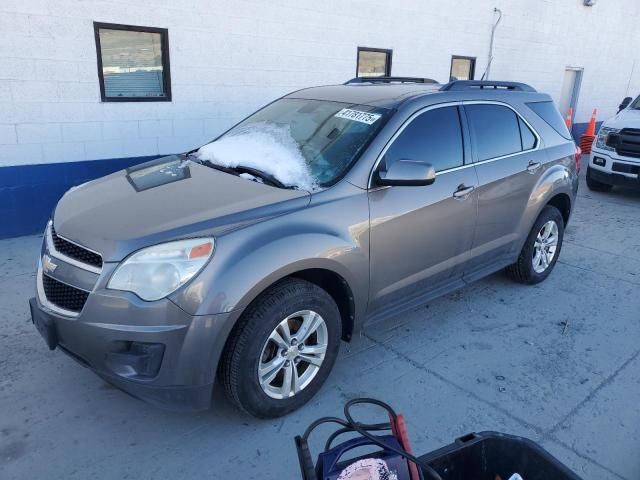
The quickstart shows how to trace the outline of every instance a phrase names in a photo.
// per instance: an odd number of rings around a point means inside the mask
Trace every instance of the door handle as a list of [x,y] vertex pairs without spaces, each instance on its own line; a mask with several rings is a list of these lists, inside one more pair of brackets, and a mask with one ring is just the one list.
[[541,167],[543,165],[539,162],[530,161],[527,167],[527,171],[532,174],[536,173]]
[[460,200],[464,200],[475,190],[475,186],[470,186],[468,187],[463,184],[461,184],[458,188],[453,194],[453,198]]

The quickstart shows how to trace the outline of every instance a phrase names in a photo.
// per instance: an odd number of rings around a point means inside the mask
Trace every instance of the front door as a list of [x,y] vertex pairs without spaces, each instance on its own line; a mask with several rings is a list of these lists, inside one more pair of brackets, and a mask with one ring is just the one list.
[[456,105],[429,109],[414,115],[401,129],[383,155],[379,168],[383,169],[399,159],[420,160],[431,163],[436,171],[436,182],[427,186],[410,186],[372,187],[369,193],[371,235],[370,252],[370,314],[384,313],[422,301],[431,294],[461,280],[466,253],[471,248],[475,226],[477,205],[476,193],[477,179],[473,165],[465,164],[460,112]]

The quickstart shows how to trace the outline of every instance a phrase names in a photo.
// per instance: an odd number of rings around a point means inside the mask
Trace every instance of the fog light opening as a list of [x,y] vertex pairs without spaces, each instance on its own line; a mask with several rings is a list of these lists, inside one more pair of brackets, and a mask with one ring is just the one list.
[[164,354],[165,349],[165,345],[159,343],[125,342],[120,341],[113,343],[114,351],[107,354],[105,363],[110,370],[117,375],[129,378],[135,377],[150,378],[154,377],[158,374]]

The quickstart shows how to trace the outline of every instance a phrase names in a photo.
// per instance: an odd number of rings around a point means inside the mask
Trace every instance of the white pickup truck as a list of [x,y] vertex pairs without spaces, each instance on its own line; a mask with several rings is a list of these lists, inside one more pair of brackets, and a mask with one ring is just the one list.
[[588,188],[595,191],[608,191],[614,186],[619,186],[640,189],[640,96],[634,100],[630,97],[626,97],[621,104],[617,115],[603,123],[594,142],[590,156],[586,179]]

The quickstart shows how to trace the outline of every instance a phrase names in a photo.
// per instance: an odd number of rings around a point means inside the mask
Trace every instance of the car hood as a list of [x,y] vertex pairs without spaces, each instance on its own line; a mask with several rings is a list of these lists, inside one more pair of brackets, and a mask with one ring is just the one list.
[[119,261],[135,250],[165,241],[193,236],[216,235],[268,218],[306,207],[310,200],[310,194],[304,191],[276,188],[219,171],[178,156],[172,156],[159,159],[88,182],[67,192],[57,205],[54,216],[54,228],[59,235],[102,254],[104,261]]
[[640,110],[628,108],[623,110],[613,117],[605,122],[603,126],[611,128],[623,129],[624,128],[640,128]]

